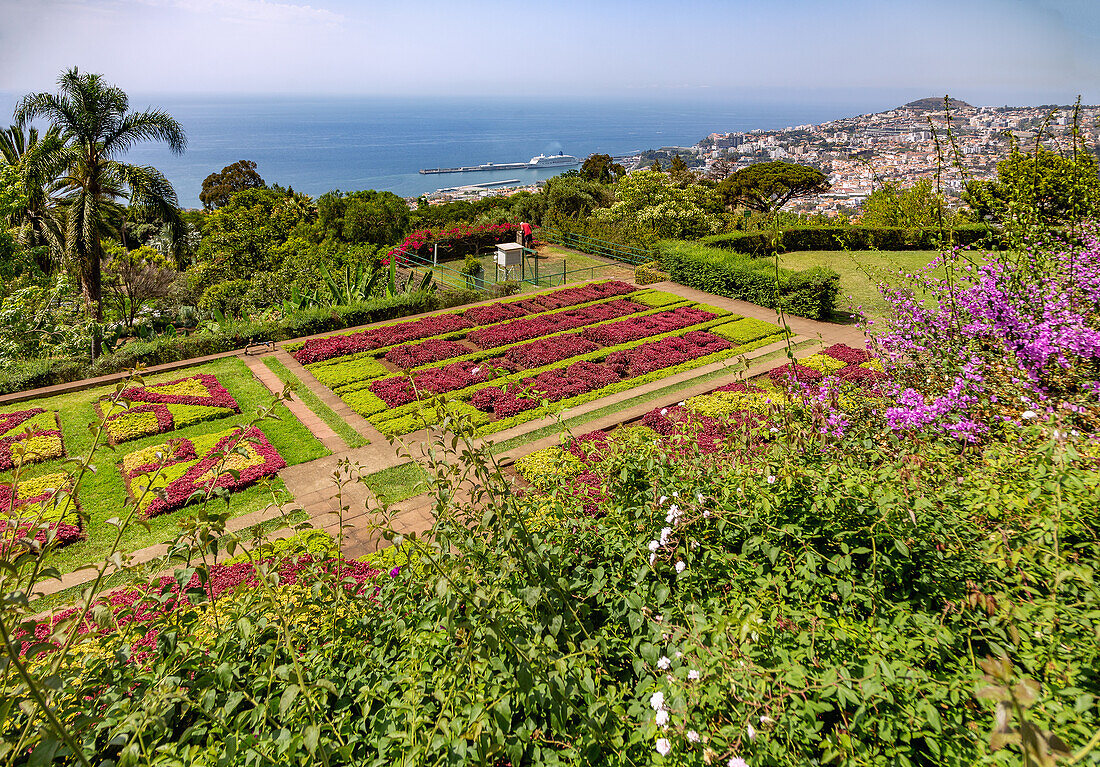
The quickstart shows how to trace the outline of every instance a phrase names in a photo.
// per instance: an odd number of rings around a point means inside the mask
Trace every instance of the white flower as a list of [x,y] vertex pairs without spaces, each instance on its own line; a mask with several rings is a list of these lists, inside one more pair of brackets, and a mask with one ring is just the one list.
[[672,497],[677,498],[678,498],[678,491],[673,491],[672,493]]
[[472,375],[476,375],[480,373],[481,369],[481,367],[480,366],[476,366],[470,371]]
[[775,723],[775,720],[769,716],[765,715],[761,715],[760,720],[761,724],[767,725]]
[[698,670],[690,669],[688,675],[688,679],[693,681],[700,679],[700,674]]
[[664,708],[664,693],[661,691],[657,691],[652,694],[649,702],[652,708],[656,711],[658,711]]
[[665,756],[669,754],[671,750],[671,742],[666,738],[659,738],[656,743],[656,750],[660,755]]
[[677,573],[682,573],[686,569],[686,565],[681,559],[676,562],[675,568]]
[[696,743],[700,741],[700,737],[697,732],[693,730],[689,730],[687,733],[687,738],[689,742]]
[[660,411],[660,415],[663,416],[667,415],[668,411],[668,410],[667,406],[666,408],[662,408]]
[[666,523],[675,524],[679,520],[682,515],[677,505],[673,504],[670,507],[666,517]]
[[656,712],[655,719],[655,723],[662,728],[667,728],[670,716],[668,711],[664,709],[661,709]]
[[774,475],[768,475],[767,480],[768,484],[774,484],[776,481],[776,476]]
[[658,500],[658,505],[662,505],[668,500],[668,496],[662,495]]
[[660,547],[660,542],[656,540],[651,540],[648,545],[648,549],[652,552],[656,552]]
[[1028,420],[1036,418],[1037,414],[1031,410],[1027,410],[1021,414],[1021,417]]
[[680,401],[678,404],[678,406],[682,407],[684,406],[686,401]]
[[747,731],[747,736],[750,741],[755,739],[756,735],[756,731],[754,727],[748,723],[746,733]]
[[666,656],[662,656],[657,663],[657,668],[662,670],[666,670],[670,667],[671,663],[670,659]]
[[663,615],[659,614],[655,616],[654,620],[659,623],[663,621]]
[[662,547],[668,543],[669,537],[672,531],[670,527],[662,528],[660,536],[660,543]]
[[698,549],[699,545],[698,541],[692,541],[690,545],[690,549],[694,550]]
[[705,518],[710,517],[711,513],[709,509],[708,510],[704,510],[702,516]]
[[703,502],[704,498],[702,494],[697,492],[696,497],[698,502],[701,503]]
[[655,563],[657,559],[657,554],[654,552],[650,554],[649,562],[652,567]]
[[675,656],[678,660],[679,659],[682,657],[683,653],[679,651],[678,650],[675,654]]
[[748,767],[747,762],[743,758],[739,757],[733,757],[727,762],[727,767]]

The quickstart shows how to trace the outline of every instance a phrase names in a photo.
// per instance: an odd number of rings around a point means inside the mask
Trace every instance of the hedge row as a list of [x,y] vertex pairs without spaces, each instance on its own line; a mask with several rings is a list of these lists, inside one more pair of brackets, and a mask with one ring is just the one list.
[[798,272],[781,268],[777,271],[771,262],[690,242],[664,241],[662,245],[662,266],[674,282],[713,294],[746,301],[761,306],[776,308],[780,306],[790,314],[816,319],[827,319],[832,315],[839,286],[839,274],[829,269],[818,267]]
[[431,311],[443,304],[452,306],[483,299],[484,295],[477,293],[435,296],[415,293],[377,299],[345,306],[302,310],[277,322],[245,322],[232,325],[223,332],[159,338],[149,342],[135,341],[99,358],[93,365],[79,358],[60,358],[33,360],[12,365],[0,372],[0,395],[125,371],[141,364],[147,367],[240,349],[255,343],[287,340]]
[[[939,229],[909,229],[897,227],[870,227],[857,225],[830,227],[793,227],[782,231],[778,237],[772,232],[761,231],[728,233],[705,237],[698,241],[705,245],[755,256],[769,255],[776,251],[783,252],[818,250],[927,250],[939,248],[943,244]],[[994,243],[997,236],[995,231],[981,223],[956,227],[951,234],[954,245],[970,245],[981,242]]]

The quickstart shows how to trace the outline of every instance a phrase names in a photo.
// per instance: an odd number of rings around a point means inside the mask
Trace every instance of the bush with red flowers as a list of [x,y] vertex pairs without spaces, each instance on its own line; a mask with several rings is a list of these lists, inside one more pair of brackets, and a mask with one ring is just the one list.
[[447,259],[461,258],[468,254],[475,254],[490,246],[506,242],[515,242],[519,224],[507,223],[475,226],[461,225],[438,229],[423,229],[412,232],[397,247],[390,251],[389,257],[396,257],[400,265],[403,253],[429,259],[433,256],[436,243],[440,246],[440,254]]

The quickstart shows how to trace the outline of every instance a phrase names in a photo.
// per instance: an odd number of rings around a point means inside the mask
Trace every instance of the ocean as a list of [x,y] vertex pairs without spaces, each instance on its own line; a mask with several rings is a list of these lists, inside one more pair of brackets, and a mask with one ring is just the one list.
[[[477,165],[488,162],[523,162],[538,154],[563,152],[582,158],[594,152],[620,155],[663,146],[690,146],[712,132],[745,131],[815,123],[889,107],[893,104],[853,98],[785,103],[687,99],[540,99],[523,96],[496,99],[343,97],[335,98],[132,95],[131,109],[153,106],[166,110],[182,123],[190,142],[184,155],[174,156],[163,145],[147,144],[131,150],[127,160],[160,168],[174,184],[182,206],[197,207],[203,178],[240,159],[254,160],[263,179],[316,197],[330,190],[386,189],[402,196],[413,196],[457,185],[514,179],[526,184],[558,174],[564,169],[494,171],[459,174],[420,175],[419,168]],[[0,115],[10,115],[16,99],[14,94],[0,94]]]

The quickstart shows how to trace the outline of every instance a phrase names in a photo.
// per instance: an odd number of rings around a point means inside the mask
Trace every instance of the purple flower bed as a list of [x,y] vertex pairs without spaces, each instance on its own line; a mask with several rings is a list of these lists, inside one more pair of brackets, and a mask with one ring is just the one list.
[[649,308],[637,303],[623,299],[602,304],[564,311],[552,315],[524,318],[503,324],[477,329],[468,334],[467,338],[483,349],[487,349],[545,336],[644,311]]
[[632,378],[654,371],[664,369],[700,357],[730,348],[732,343],[724,338],[705,331],[693,331],[684,334],[641,345],[632,349],[615,352],[609,355],[605,361],[606,365],[619,371],[623,378]]
[[716,318],[718,316],[708,311],[687,307],[681,307],[676,309],[642,317],[630,318],[620,321],[585,329],[581,332],[585,338],[605,346],[613,346],[648,337],[678,330]]
[[417,344],[408,344],[396,347],[385,353],[385,360],[406,370],[426,364],[468,354],[470,349],[458,343],[452,341],[439,339],[431,339]]

